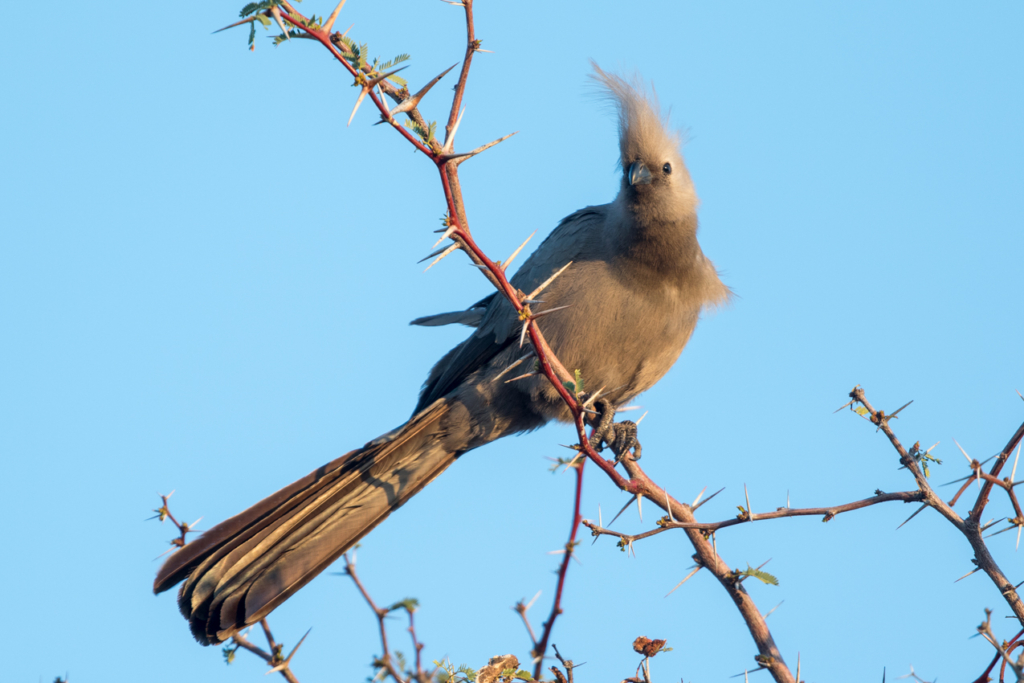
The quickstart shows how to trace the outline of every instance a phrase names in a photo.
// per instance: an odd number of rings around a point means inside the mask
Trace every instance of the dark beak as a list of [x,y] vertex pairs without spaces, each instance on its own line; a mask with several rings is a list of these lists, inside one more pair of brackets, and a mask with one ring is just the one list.
[[635,161],[629,168],[627,174],[628,183],[632,186],[652,183],[652,176],[646,165],[641,161]]

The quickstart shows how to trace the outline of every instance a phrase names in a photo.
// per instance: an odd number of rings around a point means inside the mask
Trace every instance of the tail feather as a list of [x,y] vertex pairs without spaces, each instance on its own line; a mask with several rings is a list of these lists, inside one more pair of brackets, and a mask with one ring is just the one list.
[[202,644],[220,643],[242,628],[260,620],[339,557],[345,551],[448,467],[462,453],[449,451],[444,445],[441,421],[448,411],[448,403],[442,398],[423,410],[398,430],[328,464],[215,527],[171,556],[160,570],[154,584],[155,593],[163,591],[185,579],[178,600],[181,611],[189,619],[193,634]]

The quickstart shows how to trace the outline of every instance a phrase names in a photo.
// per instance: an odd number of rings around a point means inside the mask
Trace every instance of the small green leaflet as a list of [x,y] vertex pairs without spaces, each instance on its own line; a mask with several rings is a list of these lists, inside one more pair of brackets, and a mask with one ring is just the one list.
[[388,608],[388,611],[394,611],[400,609],[404,609],[408,612],[413,612],[417,609],[419,604],[417,599],[413,598],[408,598],[395,603]]
[[574,381],[564,381],[563,385],[566,389],[574,394],[577,398],[585,391],[584,386],[585,386],[583,377],[580,369],[575,369],[574,374]]
[[748,567],[746,570],[737,572],[737,577],[747,576],[755,578],[768,585],[779,586],[779,581],[775,576],[762,570],[752,568],[748,563]]

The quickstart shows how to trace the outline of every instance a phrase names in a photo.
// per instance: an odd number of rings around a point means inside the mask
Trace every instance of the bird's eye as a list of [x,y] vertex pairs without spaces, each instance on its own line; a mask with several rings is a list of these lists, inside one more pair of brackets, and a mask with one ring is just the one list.
[[672,170],[672,168],[671,164],[666,162],[663,167],[663,172],[666,174],[671,174]]

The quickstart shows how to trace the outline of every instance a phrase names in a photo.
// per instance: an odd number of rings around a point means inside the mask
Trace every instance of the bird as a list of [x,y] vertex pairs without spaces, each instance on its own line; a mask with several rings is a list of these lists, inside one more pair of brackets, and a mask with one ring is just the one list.
[[[551,420],[571,422],[571,412],[547,378],[537,373],[509,383],[503,374],[522,357],[519,316],[509,301],[495,292],[464,310],[429,316],[412,321],[419,326],[461,323],[472,328],[468,337],[448,352],[430,370],[411,418],[398,428],[338,458],[212,528],[171,555],[155,576],[155,594],[181,583],[177,604],[201,644],[218,644],[267,615],[467,452],[500,438],[537,429]],[[726,303],[732,294],[698,244],[698,198],[681,152],[682,138],[661,114],[656,94],[639,76],[624,77],[593,66],[592,81],[617,113],[620,179],[618,193],[610,203],[586,207],[564,218],[511,278],[512,286],[529,293],[571,261],[572,266],[546,288],[536,311],[552,310],[540,325],[549,345],[565,368],[578,369],[588,385],[606,388],[601,400],[613,410],[654,385],[675,364],[704,310]]]

